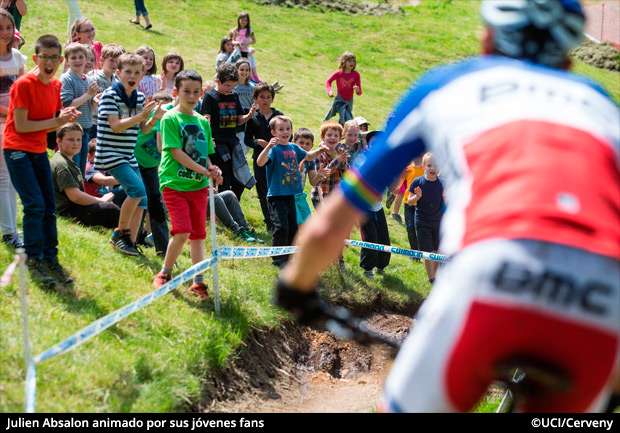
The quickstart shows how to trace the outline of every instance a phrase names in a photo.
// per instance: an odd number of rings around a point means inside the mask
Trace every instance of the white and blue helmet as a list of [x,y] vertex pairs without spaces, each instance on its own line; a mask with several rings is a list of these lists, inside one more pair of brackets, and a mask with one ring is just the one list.
[[495,47],[498,52],[510,57],[521,58],[552,67],[558,67],[562,65],[569,50],[582,41],[585,19],[584,12],[578,0],[483,0],[481,4],[481,15],[486,25],[493,29]]

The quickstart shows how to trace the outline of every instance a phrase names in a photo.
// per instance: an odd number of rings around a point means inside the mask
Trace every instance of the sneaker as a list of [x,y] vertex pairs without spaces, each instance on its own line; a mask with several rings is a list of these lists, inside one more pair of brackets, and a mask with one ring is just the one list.
[[276,82],[275,80],[272,84],[272,88],[273,86],[274,88],[278,86],[279,83],[277,79]]
[[145,229],[141,229],[139,233],[137,238],[136,245],[143,245],[149,247],[154,247],[154,244],[152,234],[148,234],[148,233]]
[[241,240],[242,240],[248,243],[253,243],[257,242],[257,239],[250,235],[247,231],[243,229],[240,229],[235,232],[235,236]]
[[400,214],[395,213],[391,213],[390,215],[392,219],[393,219],[399,223],[399,224],[404,225],[404,221],[403,221],[401,216],[400,215]]
[[60,264],[57,258],[53,258],[55,259],[45,260],[44,263],[48,270],[52,273],[56,280],[62,284],[70,284],[74,282],[73,278],[69,276],[62,266]]
[[363,276],[369,280],[374,280],[373,270],[364,270],[363,272]]
[[26,263],[28,267],[30,274],[31,278],[38,284],[42,286],[48,287],[52,287],[56,285],[56,280],[48,274],[45,268],[41,259],[37,259],[29,258]]
[[392,205],[394,201],[396,196],[392,193],[389,191],[387,192],[388,196],[386,200],[386,208],[389,209]]
[[280,84],[280,85],[275,86],[274,89],[274,90],[276,93],[280,91],[283,87],[284,86]]
[[133,256],[137,256],[140,254],[131,241],[128,232],[121,233],[119,230],[115,230],[109,242],[111,246],[118,250],[121,253]]
[[377,275],[381,275],[382,276],[386,275],[386,273],[384,269],[381,269],[377,268],[375,272]]
[[15,248],[22,248],[23,246],[20,237],[18,233],[14,233],[16,234],[8,235],[3,235],[2,238],[2,242],[8,244],[6,245],[11,246]]
[[207,285],[204,283],[194,283],[190,286],[189,291],[193,293],[199,298],[203,300],[208,298]]
[[171,274],[167,274],[160,271],[155,277],[152,284],[154,288],[159,288],[168,282],[172,279],[172,275]]
[[428,281],[430,284],[434,284],[435,278],[431,278],[433,279],[429,279]]

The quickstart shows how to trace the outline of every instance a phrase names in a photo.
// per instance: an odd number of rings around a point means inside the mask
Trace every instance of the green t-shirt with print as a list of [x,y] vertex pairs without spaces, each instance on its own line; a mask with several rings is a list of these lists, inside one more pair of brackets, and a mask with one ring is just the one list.
[[177,148],[181,149],[195,161],[203,167],[207,167],[208,155],[213,154],[214,150],[209,122],[201,115],[195,112],[193,116],[189,116],[173,108],[164,115],[160,123],[160,128],[162,144],[162,157],[159,169],[160,189],[166,187],[179,191],[195,191],[208,186],[208,177],[188,169],[174,159],[170,149]]
[[[160,164],[161,158],[161,154],[157,147],[157,132],[160,131],[160,120],[156,124],[149,133],[145,134],[139,131],[136,144],[134,151],[134,155],[139,165],[144,168],[151,168],[156,167]],[[167,111],[173,108],[173,104],[171,103],[164,107]],[[152,118],[153,113],[149,119]]]

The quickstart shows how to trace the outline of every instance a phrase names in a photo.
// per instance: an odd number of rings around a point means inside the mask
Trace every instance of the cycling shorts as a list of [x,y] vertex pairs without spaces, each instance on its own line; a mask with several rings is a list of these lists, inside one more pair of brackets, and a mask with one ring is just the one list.
[[610,257],[598,255],[568,246],[532,240],[518,239],[514,240],[491,240],[473,244],[452,257],[448,263],[441,266],[432,292],[419,311],[410,334],[403,344],[385,385],[384,409],[395,412],[462,412],[471,410],[486,392],[490,384],[497,379],[496,367],[517,360],[529,360],[548,366],[569,379],[572,384],[568,390],[543,399],[525,401],[518,410],[529,412],[584,412],[604,410],[619,374],[620,306],[620,262]]

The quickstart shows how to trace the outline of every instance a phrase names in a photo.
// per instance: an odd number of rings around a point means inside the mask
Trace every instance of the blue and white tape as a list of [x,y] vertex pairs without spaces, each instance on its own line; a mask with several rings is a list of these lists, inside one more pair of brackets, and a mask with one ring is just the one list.
[[[61,342],[36,356],[27,367],[26,390],[26,412],[31,413],[35,411],[36,377],[36,364],[45,360],[64,353],[82,344],[117,323],[121,320],[146,306],[188,281],[195,275],[203,272],[217,263],[218,259],[236,259],[270,257],[298,253],[299,246],[287,246],[285,247],[220,247],[214,251],[214,256],[191,267],[158,289],[143,297],[111,313],[87,326]],[[366,248],[433,261],[448,262],[448,256],[395,247],[353,240],[345,240],[346,245]],[[12,274],[14,268],[7,273]],[[5,281],[9,279],[5,277]]]
[[224,259],[237,259],[252,258],[269,257],[295,253],[298,252],[299,247],[295,246],[288,246],[284,247],[222,247],[218,248],[217,257]]
[[173,290],[180,285],[188,281],[195,275],[203,272],[215,264],[218,257],[212,257],[191,267],[156,290],[145,296],[115,311],[96,321],[49,349],[34,357],[34,362],[37,363],[63,353],[83,343],[128,316],[156,300],[167,293]]
[[432,253],[425,252],[390,246],[354,240],[345,240],[346,245],[354,246],[376,250],[410,257],[439,262],[448,262],[448,256]]
[[26,386],[25,407],[25,413],[34,413],[35,411],[36,380],[36,370],[34,362],[30,362],[27,368]]

